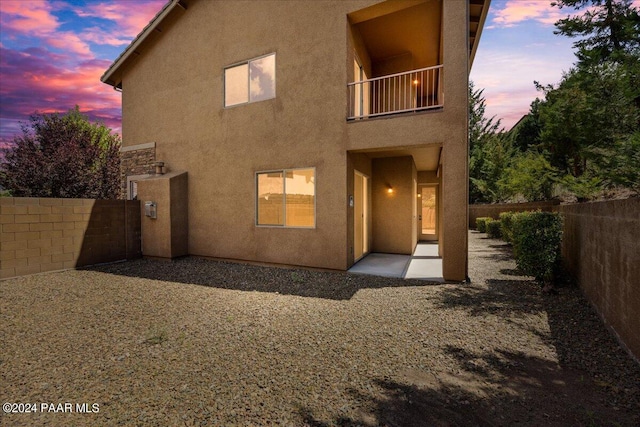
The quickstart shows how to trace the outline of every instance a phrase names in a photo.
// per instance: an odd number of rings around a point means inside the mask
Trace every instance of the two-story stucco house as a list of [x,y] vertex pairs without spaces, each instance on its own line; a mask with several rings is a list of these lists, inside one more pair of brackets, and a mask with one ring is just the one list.
[[[123,125],[123,191],[131,197],[136,191],[141,202],[154,202],[143,218],[143,253],[148,256],[173,257],[188,254],[211,257],[345,270],[369,252],[411,254],[419,240],[438,240],[445,280],[461,281],[467,276],[468,116],[468,76],[490,0],[259,0],[253,1],[171,0],[103,75],[102,81],[122,91]],[[164,161],[166,175],[154,175],[154,161]]]

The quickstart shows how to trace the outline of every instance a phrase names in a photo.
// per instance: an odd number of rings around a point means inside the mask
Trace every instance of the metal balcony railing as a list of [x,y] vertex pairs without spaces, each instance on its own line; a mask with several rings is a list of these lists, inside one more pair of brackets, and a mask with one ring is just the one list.
[[351,120],[407,112],[413,112],[443,107],[442,79],[443,65],[436,66],[350,83],[348,84],[349,100],[349,112],[347,118]]

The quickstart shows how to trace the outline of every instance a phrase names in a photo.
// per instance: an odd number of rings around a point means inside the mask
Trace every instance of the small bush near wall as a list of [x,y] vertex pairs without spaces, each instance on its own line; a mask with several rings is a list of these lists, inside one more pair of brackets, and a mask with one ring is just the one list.
[[500,214],[500,227],[502,238],[508,243],[513,243],[513,218],[514,212],[504,212]]
[[492,219],[489,217],[478,217],[476,220],[476,230],[480,232],[485,233],[486,231],[486,222]]
[[486,230],[488,237],[498,239],[502,238],[501,237],[501,221],[491,219],[485,222]]
[[514,254],[517,266],[524,274],[532,276],[543,285],[543,289],[548,292],[553,290],[555,276],[559,268],[563,226],[562,218],[558,213],[542,212],[522,212],[512,216]]

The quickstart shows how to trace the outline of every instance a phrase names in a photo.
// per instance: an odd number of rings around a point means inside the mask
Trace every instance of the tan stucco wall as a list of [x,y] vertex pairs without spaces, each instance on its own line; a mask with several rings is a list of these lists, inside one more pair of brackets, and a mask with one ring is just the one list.
[[468,240],[467,242],[468,204],[468,135],[467,131],[468,117],[468,52],[463,52],[459,47],[468,43],[468,27],[459,23],[466,22],[465,18],[468,14],[468,3],[454,2],[449,1],[444,3],[443,18],[445,22],[445,29],[449,26],[458,28],[446,33],[444,39],[444,62],[446,66],[444,90],[445,96],[445,109],[451,121],[447,121],[446,135],[444,139],[442,154],[442,201],[443,213],[441,225],[441,254],[443,258],[443,275],[446,280],[466,280]]
[[138,202],[121,200],[68,199],[42,198],[3,197],[0,200],[0,279],[134,258],[140,257],[140,211]]
[[[371,190],[373,227],[372,240],[372,252],[411,254],[415,246],[415,218],[413,209],[416,199],[416,195],[414,191],[414,184],[415,170],[412,157],[406,156],[402,157],[372,159],[372,186]],[[390,187],[393,192],[387,192]]]
[[[142,254],[145,256],[166,258],[170,259],[188,254],[188,181],[186,172],[173,172],[162,175],[158,175],[138,181],[138,197],[142,204],[141,221],[142,243]],[[145,202],[154,202],[156,206],[156,218],[145,216]]]
[[[156,141],[156,160],[165,162],[169,170],[188,170],[189,254],[342,269],[351,265],[350,241],[353,237],[352,213],[348,206],[351,169],[348,165],[347,151],[377,147],[419,146],[436,143],[444,145],[451,173],[443,178],[444,191],[451,186],[452,194],[443,201],[449,204],[452,224],[443,234],[450,237],[450,259],[445,259],[445,278],[455,280],[466,275],[466,190],[457,188],[466,177],[466,131],[467,55],[466,6],[456,1],[443,9],[446,106],[443,111],[347,124],[347,83],[352,75],[353,48],[346,14],[379,2],[374,0],[298,2],[260,1],[249,4],[232,1],[218,2],[193,0],[186,11],[178,10],[163,28],[162,34],[146,47],[140,56],[123,69],[123,142],[125,146]],[[316,227],[312,229],[292,229],[255,227],[255,173],[259,171],[301,167],[316,167]],[[276,53],[276,99],[228,108],[223,107],[223,73],[226,66],[272,52]]]
[[[257,2],[238,13],[239,4],[232,2],[191,2],[187,11],[126,74],[123,83],[123,135],[126,144],[156,141],[156,157],[173,170],[187,170],[189,174],[189,253],[200,255],[346,269],[346,158],[342,137],[346,109],[335,108],[334,101],[340,99],[339,105],[344,106],[346,39],[346,13],[338,7],[333,10],[320,2],[289,3],[288,7],[297,19],[282,13],[277,2]],[[317,225],[316,229],[286,229],[255,226],[255,173],[259,171],[299,167],[316,167]],[[224,109],[223,104],[223,70],[225,66],[276,51],[276,99]],[[317,19],[328,13],[331,19]],[[295,33],[297,37],[281,37]]]

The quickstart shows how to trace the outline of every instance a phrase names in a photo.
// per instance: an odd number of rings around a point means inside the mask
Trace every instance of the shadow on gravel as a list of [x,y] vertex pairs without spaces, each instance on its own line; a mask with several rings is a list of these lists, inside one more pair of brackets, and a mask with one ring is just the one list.
[[603,403],[597,386],[593,385],[577,372],[564,370],[554,362],[521,353],[505,351],[470,352],[456,346],[447,346],[444,350],[447,355],[455,359],[459,365],[459,372],[437,376],[428,372],[413,370],[400,381],[376,380],[367,394],[352,389],[347,390],[354,400],[360,403],[359,415],[348,417],[337,413],[331,421],[321,421],[307,408],[301,408],[299,412],[306,426],[315,427],[344,426],[404,426],[408,427],[429,426],[541,426],[634,425],[635,420],[631,414],[621,413]]
[[500,273],[504,275],[515,276],[522,277],[522,273],[517,269],[500,269]]
[[475,316],[482,316],[488,314],[511,315],[518,315],[538,313],[544,309],[536,296],[540,291],[536,288],[531,286],[531,280],[506,280],[490,279],[486,281],[488,289],[474,286],[442,289],[436,304],[439,308],[449,309],[454,308],[460,308],[468,310],[469,314]]
[[485,255],[480,255],[479,258],[495,261],[510,261],[512,258],[512,253],[511,246],[505,243],[506,244],[488,244],[486,250],[482,251]]
[[559,296],[543,296],[543,307],[547,315],[550,333],[546,338],[547,342],[555,347],[559,363],[563,370],[580,372],[585,381],[596,390],[591,394],[599,397],[600,401],[615,410],[608,422],[594,425],[621,425],[640,426],[640,364],[632,359],[616,340],[614,336],[606,327],[597,313],[584,297],[578,287],[561,288]]
[[354,399],[360,402],[367,408],[360,411],[361,415],[357,417],[350,417],[339,415],[329,422],[321,421],[315,418],[312,412],[305,408],[299,410],[305,426],[318,427],[394,426],[402,427],[441,426],[493,426],[496,425],[486,420],[483,414],[486,403],[477,397],[469,393],[462,388],[454,385],[444,386],[440,388],[427,388],[386,380],[377,380],[375,385],[383,390],[379,393],[366,395],[354,390],[348,390]]
[[[464,309],[471,315],[478,316],[493,314],[506,317],[540,313],[547,315],[548,333],[520,325],[556,350],[558,364],[525,355],[507,353],[498,348],[486,353],[474,353],[455,347],[446,348],[447,353],[456,358],[464,372],[483,377],[486,382],[504,382],[504,388],[513,387],[516,396],[528,398],[526,407],[533,407],[544,413],[567,411],[566,425],[611,425],[640,426],[640,365],[627,354],[577,287],[571,286],[560,287],[558,296],[542,294],[539,286],[531,279],[519,275],[518,271],[506,265],[498,273],[514,278],[509,280],[484,279],[483,285],[472,285],[466,288],[442,289],[440,307]],[[475,246],[476,260],[492,259],[512,262],[511,246],[498,244]],[[544,418],[538,418],[539,425],[549,425]],[[562,425],[563,418],[559,418],[557,425]]]
[[193,257],[186,257],[171,261],[163,261],[144,259],[113,264],[90,267],[89,270],[118,275],[171,282],[200,285],[232,290],[265,292],[337,300],[349,300],[358,290],[389,287],[434,286],[443,284],[421,280],[409,280],[393,278],[297,268],[272,267],[212,260]]
[[[476,256],[478,259],[496,261],[510,261],[512,258],[512,250],[510,245],[506,244],[488,244],[488,242],[482,242],[487,243],[483,249],[476,248],[472,251],[470,251],[469,257]],[[495,239],[491,239],[491,240],[495,242]]]

